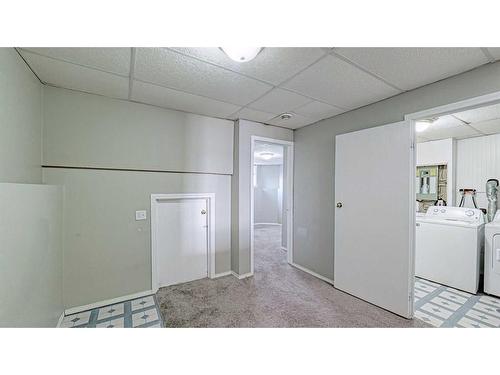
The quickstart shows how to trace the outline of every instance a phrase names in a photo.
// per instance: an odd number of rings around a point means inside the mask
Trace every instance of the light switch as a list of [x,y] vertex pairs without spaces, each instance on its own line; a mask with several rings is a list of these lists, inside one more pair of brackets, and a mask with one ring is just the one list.
[[135,211],[135,217],[136,221],[141,220],[146,220],[147,216],[146,210]]

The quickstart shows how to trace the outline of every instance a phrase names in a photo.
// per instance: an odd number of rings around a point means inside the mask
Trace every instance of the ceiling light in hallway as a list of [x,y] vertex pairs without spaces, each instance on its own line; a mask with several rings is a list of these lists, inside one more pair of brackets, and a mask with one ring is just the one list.
[[272,159],[275,155],[274,153],[270,152],[261,152],[259,155],[262,159],[267,160],[268,160]]

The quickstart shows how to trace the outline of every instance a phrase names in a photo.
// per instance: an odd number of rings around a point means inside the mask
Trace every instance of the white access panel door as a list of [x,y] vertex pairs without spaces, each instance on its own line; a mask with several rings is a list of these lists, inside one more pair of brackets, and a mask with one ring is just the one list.
[[208,277],[208,228],[207,199],[175,199],[162,201],[158,204],[157,213],[156,239],[157,243],[157,267],[159,287],[177,284]]
[[414,164],[413,133],[409,123],[401,122],[336,136],[335,173],[335,237],[334,260],[334,286],[341,290],[402,316],[410,318],[413,314],[413,264],[415,224],[414,195]]

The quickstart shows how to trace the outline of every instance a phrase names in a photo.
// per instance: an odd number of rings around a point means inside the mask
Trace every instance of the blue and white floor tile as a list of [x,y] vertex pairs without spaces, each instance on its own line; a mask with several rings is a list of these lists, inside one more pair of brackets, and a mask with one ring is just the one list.
[[474,295],[426,280],[416,277],[414,294],[415,298],[415,317],[427,323],[436,327],[469,327],[473,328],[494,327],[500,327],[500,298],[478,294]]
[[65,328],[157,328],[164,327],[163,321],[154,295],[131,300],[71,315],[65,316],[61,326]]

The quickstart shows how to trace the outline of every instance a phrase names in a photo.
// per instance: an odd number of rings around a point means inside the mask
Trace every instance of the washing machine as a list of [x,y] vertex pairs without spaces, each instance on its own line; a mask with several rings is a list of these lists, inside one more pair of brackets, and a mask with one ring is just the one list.
[[492,222],[485,225],[485,246],[484,269],[484,292],[490,294],[500,297],[500,211],[498,211],[495,216]]
[[[416,276],[471,293],[477,293],[481,268],[482,253],[484,248],[484,236],[485,220],[482,210],[462,207],[430,206],[424,216],[416,217],[416,227],[415,272]],[[500,246],[500,235],[498,241]]]

